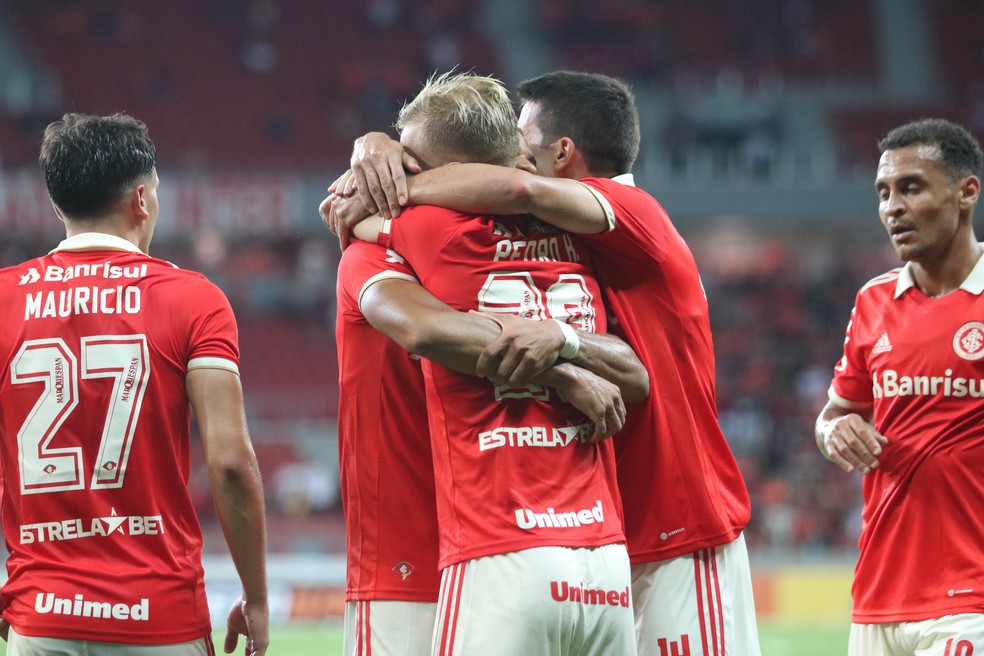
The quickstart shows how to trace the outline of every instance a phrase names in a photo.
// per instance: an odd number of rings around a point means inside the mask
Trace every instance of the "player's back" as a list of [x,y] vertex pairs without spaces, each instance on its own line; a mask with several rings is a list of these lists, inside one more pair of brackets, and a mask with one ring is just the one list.
[[199,638],[210,630],[201,563],[201,533],[187,489],[189,466],[189,409],[184,380],[190,365],[207,360],[218,367],[238,371],[235,321],[223,293],[201,276],[121,246],[122,239],[89,236],[73,243],[91,250],[61,250],[0,272],[0,292],[6,300],[0,312],[5,330],[0,338],[4,367],[0,384],[0,454],[4,473],[3,527],[11,552],[4,595],[10,604],[5,614],[22,633],[103,640],[178,642]]
[[618,461],[619,483],[623,496],[629,552],[634,563],[667,558],[733,540],[749,520],[749,499],[738,467],[717,421],[714,354],[707,302],[693,255],[659,203],[645,191],[616,180],[593,178],[582,181],[601,195],[600,201],[608,208],[612,229],[605,233],[583,236],[592,253],[613,319],[611,331],[626,338],[648,370],[654,386],[649,398],[629,411],[625,427],[614,439]]

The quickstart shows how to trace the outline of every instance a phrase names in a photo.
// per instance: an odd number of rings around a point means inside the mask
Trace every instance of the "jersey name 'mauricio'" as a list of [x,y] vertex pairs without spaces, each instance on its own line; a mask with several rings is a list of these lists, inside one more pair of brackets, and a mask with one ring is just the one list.
[[902,396],[932,396],[984,398],[984,379],[953,377],[953,369],[946,369],[943,376],[932,376],[928,375],[916,376],[900,375],[896,370],[887,369],[882,372],[874,371],[872,375],[873,387],[873,395],[874,399]]
[[116,286],[101,289],[97,287],[71,287],[56,291],[39,292],[25,295],[25,305],[24,320],[61,317],[84,314],[138,314],[141,309],[141,289],[135,286]]

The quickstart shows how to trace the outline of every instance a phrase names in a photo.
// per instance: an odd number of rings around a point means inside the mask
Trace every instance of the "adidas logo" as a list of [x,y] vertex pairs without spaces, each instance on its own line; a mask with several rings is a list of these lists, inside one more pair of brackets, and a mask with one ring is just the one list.
[[888,352],[892,350],[892,346],[889,340],[888,334],[884,333],[876,342],[873,348],[873,354],[878,354]]

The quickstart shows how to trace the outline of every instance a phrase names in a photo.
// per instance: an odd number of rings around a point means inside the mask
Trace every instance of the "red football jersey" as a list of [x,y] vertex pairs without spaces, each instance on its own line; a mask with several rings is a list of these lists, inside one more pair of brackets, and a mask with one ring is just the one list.
[[202,276],[140,253],[132,244],[114,236],[90,233],[64,240],[51,254],[0,271],[0,326],[0,351],[5,366],[0,379],[0,458],[3,474],[2,515],[9,579],[2,589],[6,618],[20,634],[115,642],[170,643],[199,639],[212,631],[203,581],[201,530],[188,491],[190,410],[184,387],[188,369],[204,366],[238,372],[237,330],[233,313],[223,293]]
[[750,501],[740,471],[717,420],[714,355],[707,303],[693,256],[661,206],[648,194],[632,185],[631,174],[614,179],[592,178],[581,181],[594,192],[609,216],[610,230],[596,235],[581,236],[590,249],[611,312],[610,331],[626,339],[648,370],[652,385],[647,401],[630,406],[626,425],[614,438],[628,549],[632,563],[652,562],[727,543],[736,538],[750,518]]
[[[581,431],[591,430],[584,415],[559,400],[555,391],[536,386],[521,389],[496,387],[486,380],[424,362],[441,532],[441,567],[474,558],[541,546],[597,546],[623,541],[611,442],[588,446],[577,439]],[[458,310],[516,314],[535,320],[556,318],[586,330],[606,330],[601,295],[589,264],[589,254],[566,234],[527,217],[480,217],[427,206],[408,209],[398,220],[387,222],[379,240],[406,256],[423,285],[436,296]]]
[[898,269],[871,280],[858,294],[845,340],[844,355],[836,367],[830,393],[833,402],[847,408],[872,408],[874,427],[890,440],[879,457],[880,466],[862,478],[864,503],[860,551],[853,587],[853,621],[860,623],[916,621],[953,614],[984,612],[984,523],[980,522],[984,482],[984,257],[959,289],[938,299],[929,298],[915,286],[908,268]]
[[425,387],[419,361],[412,359],[405,350],[370,325],[360,311],[361,292],[377,281],[396,278],[417,282],[412,270],[399,255],[374,244],[355,241],[343,252],[338,272],[336,337],[340,370],[339,447],[343,504],[347,531],[347,600],[398,600],[436,602],[439,589],[437,514],[425,399]]

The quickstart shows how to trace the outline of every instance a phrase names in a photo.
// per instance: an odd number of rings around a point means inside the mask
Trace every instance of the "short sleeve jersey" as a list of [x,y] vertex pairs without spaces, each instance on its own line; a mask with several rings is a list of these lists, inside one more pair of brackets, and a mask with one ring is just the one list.
[[8,550],[8,580],[3,587],[4,616],[20,634],[115,642],[170,643],[199,639],[212,631],[203,581],[201,530],[188,492],[190,411],[185,389],[186,373],[196,367],[220,368],[238,373],[237,330],[234,315],[223,293],[201,275],[144,255],[128,242],[110,235],[87,233],[65,240],[51,254],[0,271],[2,374],[0,380],[0,448],[3,530]]
[[897,269],[872,280],[858,292],[846,338],[843,357],[836,367],[830,391],[831,401],[848,409],[871,409],[875,428],[890,440],[879,457],[879,467],[863,477],[864,504],[860,551],[853,588],[853,621],[860,623],[916,621],[952,614],[984,612],[984,560],[981,556],[984,528],[980,516],[984,491],[984,317],[984,258],[958,290],[934,300],[915,287],[909,268]]
[[[579,434],[590,429],[587,419],[575,408],[560,401],[555,391],[535,386],[519,389],[497,388],[488,381],[424,363],[441,532],[441,568],[465,560],[541,546],[591,547],[623,541],[611,440],[593,446],[578,441]],[[536,320],[555,318],[586,330],[606,330],[601,294],[589,265],[589,254],[566,234],[526,217],[498,217],[467,215],[423,205],[408,210],[397,220],[386,222],[380,240],[407,257],[425,288],[456,310],[514,314]]]
[[607,213],[610,230],[599,234],[580,236],[592,254],[611,314],[610,329],[632,347],[649,373],[653,388],[647,400],[629,407],[626,425],[614,438],[629,555],[633,563],[653,562],[733,541],[749,521],[750,503],[744,481],[717,419],[714,355],[707,302],[694,258],[662,207],[650,195],[632,185],[631,174],[612,179],[590,178],[581,181],[593,192]]
[[363,291],[373,284],[393,279],[418,283],[413,271],[398,254],[376,245],[355,240],[343,253],[338,271],[336,336],[340,370],[339,447],[343,506],[345,510],[348,570],[346,600],[391,600],[437,602],[440,575],[437,566],[438,542],[437,516],[423,377],[418,359],[414,361],[405,350],[369,324],[359,308]]

